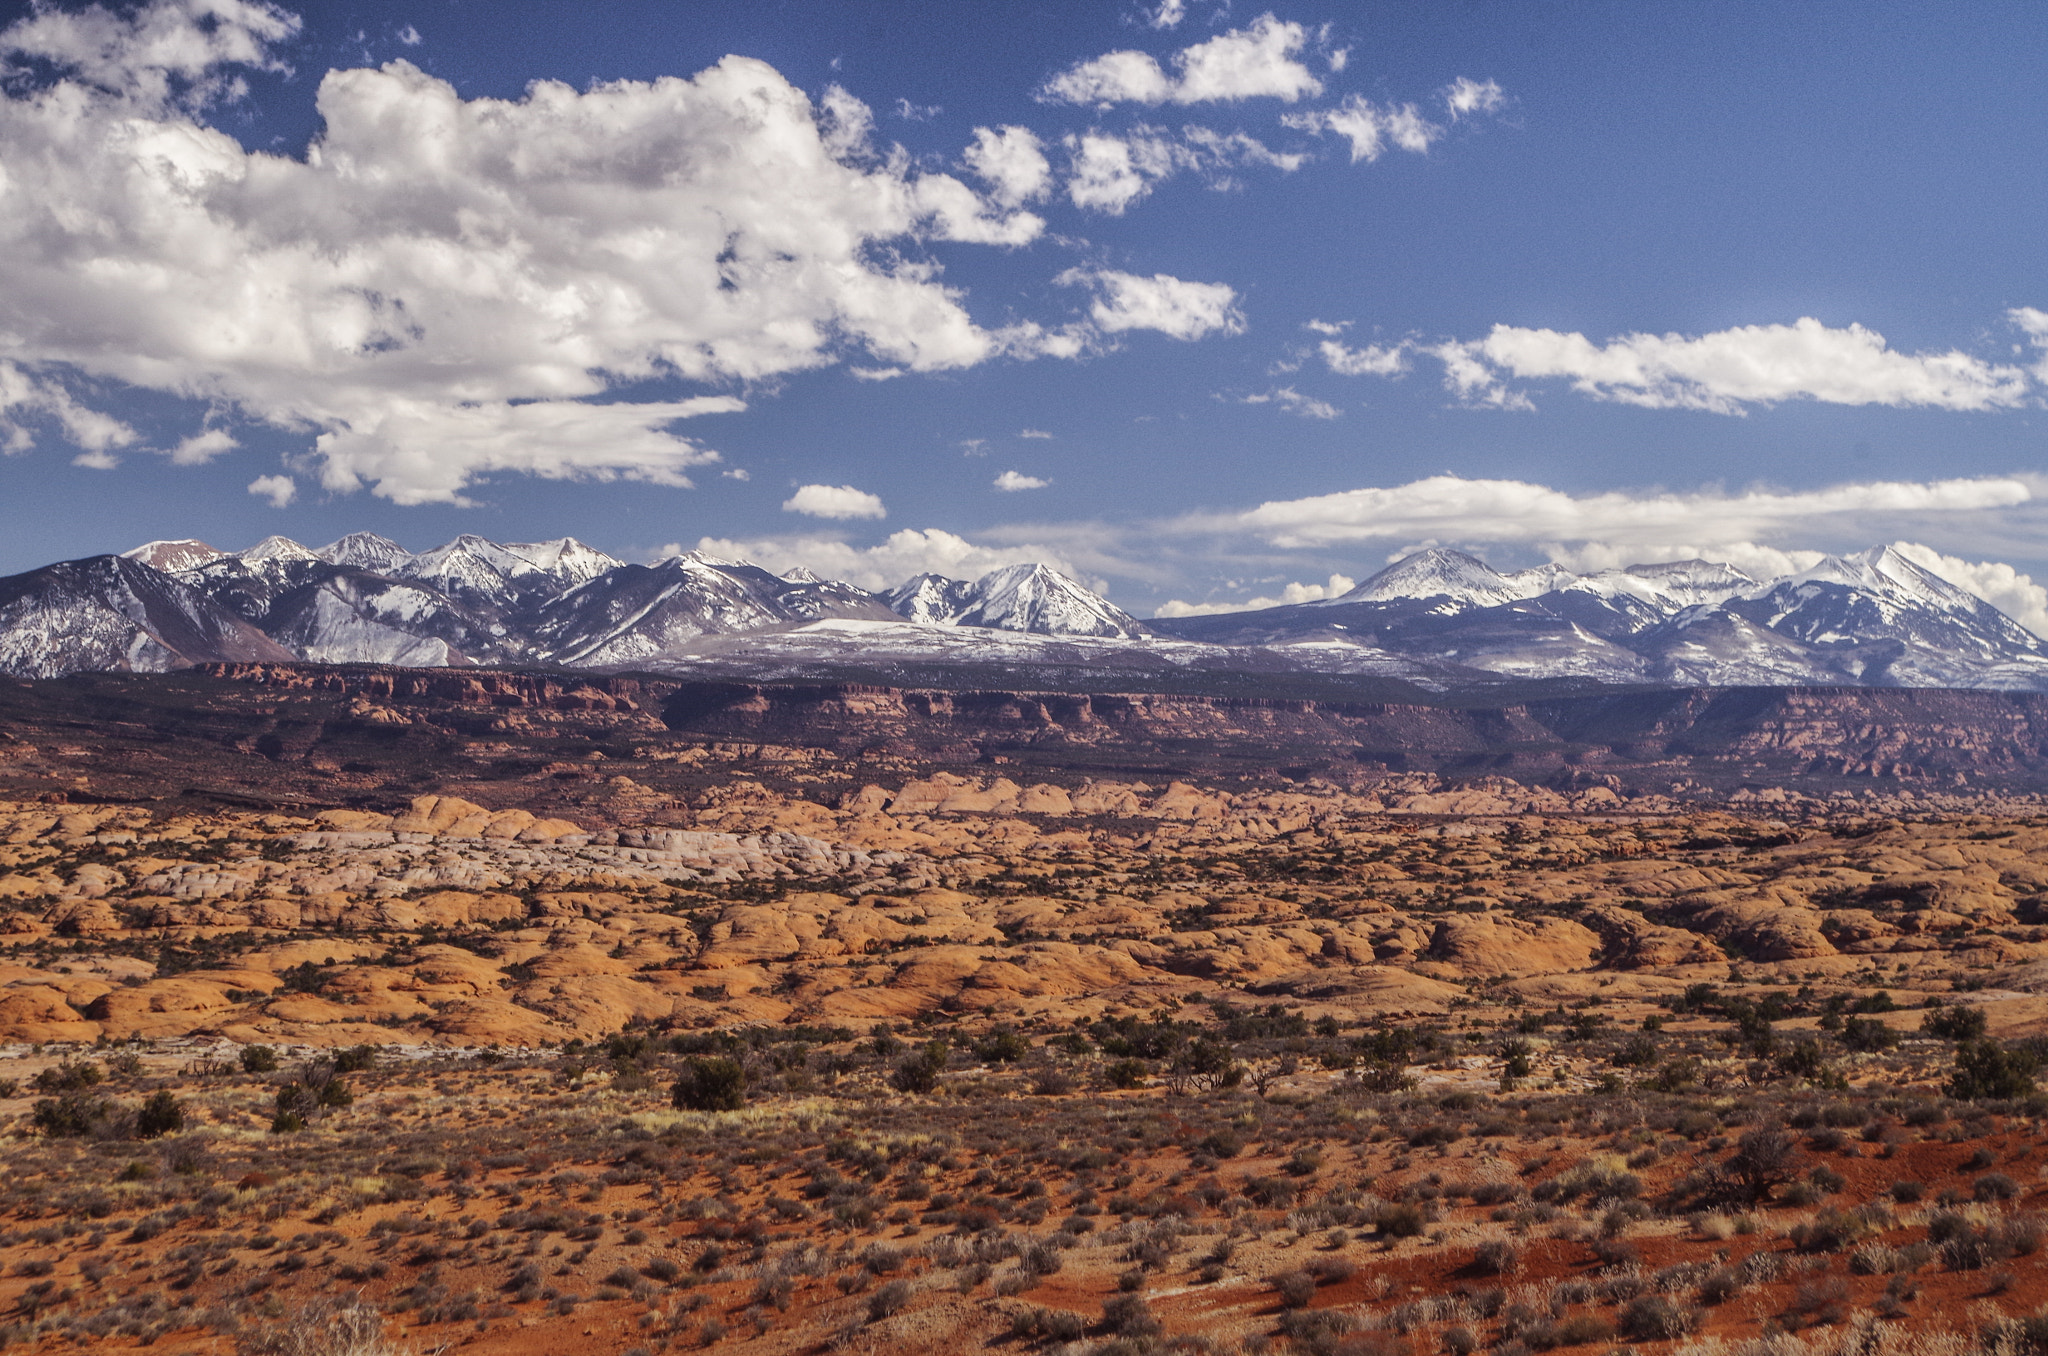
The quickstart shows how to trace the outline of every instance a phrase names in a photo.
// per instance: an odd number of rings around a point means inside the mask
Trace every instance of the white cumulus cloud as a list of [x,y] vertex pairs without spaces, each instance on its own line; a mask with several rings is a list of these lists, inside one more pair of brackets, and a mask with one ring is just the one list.
[[1070,269],[1056,279],[1060,284],[1091,286],[1097,294],[1089,313],[1094,324],[1108,334],[1140,329],[1156,330],[1178,339],[1193,340],[1212,333],[1240,333],[1245,326],[1234,289],[1227,284],[1195,282],[1160,273],[1147,277],[1117,271]]
[[1007,470],[994,479],[993,483],[996,489],[1006,492],[1013,492],[1044,488],[1052,483],[1048,480],[1024,474],[1014,470]]
[[217,428],[203,430],[182,440],[170,451],[170,460],[177,465],[201,465],[237,448],[240,444],[227,430]]
[[1150,54],[1128,50],[1113,52],[1079,63],[1047,81],[1040,96],[1049,101],[1083,104],[1111,104],[1121,102],[1189,104],[1270,96],[1289,103],[1322,93],[1322,84],[1298,58],[1309,37],[1303,24],[1280,21],[1269,12],[1248,25],[1184,49],[1171,58],[1172,75]]
[[995,129],[976,127],[974,143],[963,153],[962,161],[969,171],[990,185],[992,197],[1004,206],[1014,208],[1045,197],[1050,191],[1053,177],[1051,166],[1038,136],[1025,127],[1008,125]]
[[1836,329],[1808,316],[1793,323],[1742,326],[1695,336],[1630,333],[1600,345],[1580,333],[1497,325],[1482,341],[1445,343],[1431,350],[1446,363],[1448,387],[1473,404],[1527,404],[1526,397],[1505,387],[1506,380],[1567,379],[1581,395],[1647,407],[1741,414],[1745,407],[1798,399],[1849,405],[1919,406],[1955,410],[1981,410],[2019,405],[2029,396],[2029,374],[2019,367],[1994,364],[1960,351],[1909,354],[1890,350],[1883,336],[1858,324]]
[[829,519],[880,519],[886,517],[886,510],[879,496],[848,486],[830,486],[819,484],[808,484],[800,487],[781,507],[785,511]]
[[[764,62],[734,56],[691,77],[572,86],[539,80],[517,99],[471,98],[407,62],[327,73],[317,84],[321,132],[301,159],[250,150],[199,120],[200,105],[237,97],[239,70],[274,67],[297,19],[247,0],[154,0],[130,11],[39,9],[0,34],[0,58],[36,58],[46,78],[19,77],[0,91],[0,344],[40,385],[14,407],[56,418],[86,451],[106,453],[123,435],[45,392],[84,375],[174,393],[285,428],[313,428],[325,486],[365,485],[398,502],[455,501],[471,479],[504,469],[547,475],[631,475],[677,483],[702,450],[660,432],[673,401],[631,410],[591,400],[639,379],[753,382],[862,355],[877,369],[954,370],[998,357],[1080,351],[1031,329],[984,330],[913,246],[928,239],[1019,245],[1044,225],[1011,201],[1030,191],[1020,141],[986,199],[960,180],[872,150],[870,113],[841,89],[814,103]],[[578,414],[630,430],[616,456],[580,433]],[[25,437],[17,418],[0,433],[13,446]]]
[[1068,136],[1064,141],[1070,157],[1067,194],[1074,206],[1120,216],[1130,205],[1149,193],[1153,185],[1189,164],[1183,149],[1158,129],[1141,128],[1127,136],[1096,132]]
[[1244,132],[1224,133],[1193,125],[1184,127],[1177,138],[1165,129],[1141,124],[1122,134],[1094,130],[1062,139],[1069,156],[1067,197],[1076,206],[1117,216],[1149,193],[1156,184],[1185,170],[1201,174],[1212,189],[1231,189],[1240,183],[1230,171],[1243,167],[1268,168],[1289,174],[1308,162],[1305,154],[1276,152]]
[[282,509],[294,501],[297,495],[297,485],[291,477],[279,474],[260,476],[248,485],[247,492],[252,495],[268,499],[274,508]]
[[299,31],[301,20],[275,6],[249,0],[155,0],[126,15],[94,4],[72,11],[42,6],[0,35],[0,53],[30,57],[70,71],[80,83],[132,100],[139,107],[195,106],[241,93],[240,78],[225,68],[237,67],[275,71],[287,69],[272,48]]
[[546,478],[627,479],[680,487],[691,485],[684,468],[718,461],[720,455],[668,430],[669,425],[684,418],[745,410],[745,402],[731,396],[701,396],[679,401],[597,404],[567,400],[449,405],[425,400],[396,399],[315,440],[321,485],[333,492],[350,492],[369,482],[382,496],[407,505],[436,501],[466,503],[461,487],[479,475],[508,471]]

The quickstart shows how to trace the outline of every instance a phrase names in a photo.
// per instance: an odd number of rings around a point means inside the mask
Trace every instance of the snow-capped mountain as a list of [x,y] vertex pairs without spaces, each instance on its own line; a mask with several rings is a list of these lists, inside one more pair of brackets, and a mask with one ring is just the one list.
[[1557,565],[1547,565],[1503,575],[1472,555],[1445,548],[1429,548],[1404,558],[1335,599],[1325,600],[1322,605],[1421,599],[1436,604],[1436,610],[1448,612],[1494,606],[1551,592],[1574,577]]
[[1726,611],[1814,648],[1863,681],[1889,680],[1908,686],[1964,686],[1979,669],[2030,660],[2048,667],[2048,645],[1986,602],[1949,583],[1886,546],[1844,557],[1828,556],[1810,569],[1725,604]]
[[1278,645],[1317,635],[1340,635],[1415,659],[1433,659],[1495,674],[1659,685],[1830,684],[2048,689],[2048,645],[1985,601],[1922,568],[1887,546],[1829,559],[1800,574],[1763,582],[1730,565],[1699,560],[1643,565],[1576,576],[1554,565],[1504,575],[1465,553],[1436,548],[1411,555],[1337,599],[1288,607],[1153,622],[1164,634],[1212,643]]
[[1682,562],[1636,565],[1568,578],[1557,590],[1587,593],[1628,611],[1631,603],[1640,605],[1647,615],[1666,615],[1689,606],[1714,606],[1758,587],[1755,578],[1731,565],[1694,559]]
[[126,557],[108,555],[57,564],[0,580],[0,671],[20,677],[44,678],[82,671],[161,672],[202,662],[292,660],[293,654],[198,590],[159,570]]
[[385,572],[411,555],[400,544],[375,533],[355,531],[318,550],[314,553],[327,563],[374,572]]
[[933,573],[921,573],[903,584],[881,595],[888,606],[900,615],[914,622],[937,625],[951,625],[974,606],[974,584]]
[[472,606],[509,610],[552,594],[560,587],[554,578],[523,555],[510,548],[473,534],[465,534],[442,546],[393,562],[388,571],[392,577],[410,580],[433,588],[450,598]]
[[1790,576],[1761,581],[1728,564],[1693,559],[1574,574],[1554,564],[1505,573],[1466,553],[1436,547],[1408,556],[1336,599],[1245,612],[1142,622],[1049,566],[1019,563],[967,581],[924,573],[881,595],[800,569],[783,574],[693,551],[649,565],[627,564],[573,539],[504,545],[472,534],[418,554],[373,533],[353,533],[316,551],[281,536],[229,553],[195,540],[169,540],[0,580],[0,673],[39,677],[92,669],[158,670],[216,659],[291,659],[428,666],[514,664],[823,676],[836,672],[968,675],[984,665],[1014,685],[1018,670],[1043,671],[1049,682],[1094,673],[1230,672],[1252,687],[1282,673],[1357,674],[1442,689],[1538,681],[1646,686],[1847,685],[2048,690],[2048,644],[1985,601],[1887,547],[1827,559]]
[[547,542],[509,544],[503,549],[521,558],[562,587],[572,587],[592,580],[625,563],[573,538],[565,537]]
[[888,618],[893,615],[875,596],[846,584],[792,582],[753,566],[693,553],[662,560],[653,566],[621,565],[558,596],[540,610],[533,633],[551,661],[574,666],[628,666],[674,651],[704,636],[756,631],[832,617]]
[[1133,638],[1152,634],[1148,626],[1068,577],[1041,564],[1027,563],[998,568],[970,583],[925,573],[883,596],[891,608],[908,619],[927,624],[966,626],[1038,634]]

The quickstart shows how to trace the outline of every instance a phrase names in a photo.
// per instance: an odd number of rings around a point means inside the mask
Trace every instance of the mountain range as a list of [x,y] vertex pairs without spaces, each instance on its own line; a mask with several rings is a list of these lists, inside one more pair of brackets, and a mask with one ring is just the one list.
[[354,533],[317,550],[278,536],[233,553],[193,540],[155,541],[125,553],[68,561],[0,580],[0,672],[31,679],[84,671],[161,671],[206,662],[301,661],[415,666],[541,666],[781,679],[986,674],[1010,685],[1035,673],[1049,686],[1097,686],[1177,674],[1234,675],[1254,685],[1290,674],[1372,678],[1439,692],[1540,683],[1666,687],[1840,685],[2048,690],[2048,644],[1990,604],[1886,546],[1826,559],[1799,573],[1762,581],[1729,564],[1694,560],[1575,574],[1554,564],[1504,574],[1467,553],[1436,547],[1406,557],[1335,599],[1242,612],[1140,620],[1045,564],[1012,564],[970,581],[924,573],[887,592],[692,552],[644,565],[624,562],[573,539],[504,545],[472,534],[416,554],[377,534]]

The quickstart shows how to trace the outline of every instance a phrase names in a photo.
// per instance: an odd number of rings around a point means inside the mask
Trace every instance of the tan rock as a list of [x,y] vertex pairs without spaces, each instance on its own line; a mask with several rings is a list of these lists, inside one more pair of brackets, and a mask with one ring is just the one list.
[[1618,968],[1633,969],[1722,961],[1723,953],[1708,940],[1685,930],[1654,924],[1632,910],[1610,905],[1590,907],[1579,914],[1579,920],[1600,935],[1603,944],[1602,963]]
[[391,828],[399,832],[443,833],[458,822],[473,816],[481,816],[488,820],[489,814],[483,807],[459,798],[424,795],[413,799],[408,811],[396,817]]
[[1557,917],[1522,919],[1492,914],[1467,914],[1443,919],[1436,924],[1428,951],[1429,958],[1462,974],[1514,976],[1540,972],[1553,973],[1591,968],[1602,949],[1601,937],[1581,924]]
[[333,830],[347,832],[369,832],[392,830],[394,821],[392,816],[362,811],[342,809],[331,809],[322,811],[314,817],[318,823]]
[[64,992],[50,985],[17,984],[0,989],[0,1040],[30,1043],[67,1042],[87,1042],[95,1040],[101,1032],[99,1024],[86,1018],[67,1002]]
[[929,778],[906,783],[889,802],[889,811],[896,816],[932,813],[959,789],[972,785],[967,780],[949,773],[940,772]]
[[989,813],[1015,808],[1019,799],[1020,789],[1016,783],[1006,778],[999,778],[985,789],[969,784],[956,789],[934,808],[934,813]]
[[1695,914],[1694,923],[1720,941],[1733,945],[1752,960],[1775,961],[1831,956],[1838,953],[1821,928],[1825,917],[1814,909],[1789,906],[1784,897],[1774,896],[1765,898],[1730,900]]
[[1065,816],[1074,813],[1074,808],[1070,795],[1062,788],[1047,784],[1035,784],[1024,789],[1018,798],[1015,808],[1019,813]]
[[86,1016],[99,1023],[103,1033],[114,1040],[135,1037],[150,1039],[189,1034],[206,1025],[211,1018],[234,1006],[226,996],[226,985],[181,976],[154,980],[140,986],[109,989],[86,1009]]

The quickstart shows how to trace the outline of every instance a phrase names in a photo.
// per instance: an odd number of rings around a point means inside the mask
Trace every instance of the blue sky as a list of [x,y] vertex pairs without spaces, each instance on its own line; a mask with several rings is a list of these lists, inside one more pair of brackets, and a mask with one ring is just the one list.
[[0,571],[187,534],[233,549],[275,531],[315,544],[366,527],[419,549],[468,530],[507,540],[574,535],[629,559],[694,545],[879,584],[927,568],[968,575],[1014,559],[1051,558],[1140,613],[1313,596],[1426,542],[1466,546],[1505,566],[1553,558],[1580,568],[1701,551],[1765,573],[1880,540],[1904,540],[2022,618],[2046,619],[2040,517],[2048,287],[2040,269],[2048,12],[2035,5],[1237,4],[450,4],[264,5],[186,0],[133,9],[1,6],[10,74],[0,133]]

